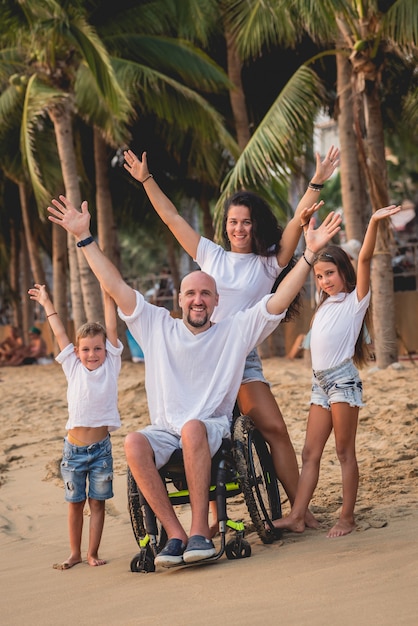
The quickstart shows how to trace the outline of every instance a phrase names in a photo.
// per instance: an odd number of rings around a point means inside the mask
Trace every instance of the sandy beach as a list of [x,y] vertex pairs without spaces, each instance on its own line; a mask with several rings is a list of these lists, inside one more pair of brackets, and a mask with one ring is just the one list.
[[[307,530],[303,535],[285,534],[283,540],[269,546],[263,545],[253,531],[247,534],[253,550],[250,559],[230,561],[224,556],[217,563],[144,574],[130,573],[130,562],[137,549],[127,509],[126,486],[126,465],[122,445],[125,435],[149,422],[144,387],[144,364],[124,362],[119,381],[119,404],[123,426],[112,435],[115,470],[114,485],[115,497],[106,504],[107,513],[100,554],[108,563],[95,569],[83,563],[65,572],[52,569],[52,564],[68,557],[67,509],[59,469],[66,417],[66,383],[61,367],[57,363],[1,369],[0,458],[0,613],[2,625],[43,624],[133,625],[138,624],[203,626],[215,623],[244,624],[321,626],[334,624],[367,626],[412,625],[418,624],[418,361],[406,360],[381,372],[370,366],[362,371],[367,406],[361,410],[357,446],[360,474],[360,487],[356,510],[357,531],[340,539],[326,539],[326,532],[335,519],[341,502],[340,471],[332,439],[327,443],[318,487],[311,508],[322,524],[320,530]],[[264,370],[281,407],[300,462],[310,391],[310,367],[304,359],[264,358]],[[241,496],[231,506],[234,516],[251,523]],[[187,521],[187,507],[180,515]],[[85,536],[89,526],[86,510]]]

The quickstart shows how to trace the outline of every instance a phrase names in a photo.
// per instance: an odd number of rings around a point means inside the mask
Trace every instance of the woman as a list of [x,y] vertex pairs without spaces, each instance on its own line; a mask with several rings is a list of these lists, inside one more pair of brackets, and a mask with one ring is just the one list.
[[[182,247],[199,265],[201,269],[215,278],[220,298],[212,320],[216,322],[237,311],[250,307],[271,291],[277,278],[291,261],[302,232],[300,215],[304,208],[311,207],[307,220],[318,209],[321,203],[315,204],[325,181],[330,177],[339,163],[339,150],[332,146],[323,161],[316,154],[316,171],[292,218],[283,231],[266,202],[253,193],[244,191],[234,194],[226,203],[223,221],[223,231],[226,250],[203,237],[191,227],[160,188],[149,171],[145,151],[140,160],[130,149],[124,153],[125,162],[124,167],[135,179],[142,183],[150,201],[163,222],[167,225]],[[294,501],[299,477],[299,472],[295,453],[282,415],[268,384],[263,375],[261,362],[255,349],[248,357],[238,398],[239,410],[250,417],[269,445],[277,475],[289,499],[291,505]],[[305,524],[313,528],[319,525],[308,510],[305,517]]]

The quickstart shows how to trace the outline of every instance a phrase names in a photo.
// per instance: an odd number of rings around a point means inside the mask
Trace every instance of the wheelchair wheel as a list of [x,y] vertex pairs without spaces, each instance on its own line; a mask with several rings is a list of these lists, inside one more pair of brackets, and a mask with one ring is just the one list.
[[227,543],[225,547],[225,551],[226,555],[229,560],[236,559],[247,558],[251,556],[251,547],[249,543],[245,539],[239,538],[234,538]]
[[131,572],[136,573],[145,573],[154,572],[156,568],[154,561],[154,557],[151,550],[149,547],[145,548],[141,548],[141,551],[136,555],[132,558],[130,565]]
[[[150,549],[154,551],[155,555],[163,548],[167,541],[167,535],[165,530],[155,516],[147,504],[147,520],[144,520],[143,508],[141,505],[141,496],[135,480],[128,466],[127,471],[127,484],[128,506],[131,524],[136,541],[142,551],[141,542],[148,534],[150,537]],[[155,571],[150,569],[140,571]],[[134,562],[136,557],[131,561]]]
[[137,485],[128,466],[127,471],[127,485],[128,507],[133,532],[138,545],[140,545],[140,541],[144,538],[146,534],[140,502],[139,491]]
[[239,477],[239,481],[250,516],[256,531],[263,543],[269,544],[279,537],[279,532],[274,532],[272,528],[272,520],[282,517],[279,489],[271,456],[267,444],[248,416],[239,416],[235,421],[233,428],[233,451]]

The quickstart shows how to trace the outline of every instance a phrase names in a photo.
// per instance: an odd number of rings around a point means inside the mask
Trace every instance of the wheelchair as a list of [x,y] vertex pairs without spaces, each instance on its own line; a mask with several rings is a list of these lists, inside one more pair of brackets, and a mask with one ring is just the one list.
[[[254,528],[263,543],[269,544],[281,537],[281,533],[273,525],[273,520],[282,517],[279,487],[268,445],[249,417],[239,414],[234,416],[230,439],[223,440],[221,447],[212,459],[211,482],[209,493],[209,501],[216,501],[219,529],[220,545],[215,555],[192,565],[217,561],[224,553],[229,560],[251,557],[251,546],[245,538],[245,526],[242,520],[234,521],[229,518],[227,512],[227,499],[242,493]],[[164,546],[167,540],[167,534],[140,491],[128,466],[127,474],[128,506],[133,533],[140,551],[131,559],[130,568],[132,572],[146,573],[155,571],[154,559]],[[168,462],[160,471],[161,478],[165,484],[169,498],[173,506],[190,503],[181,450],[176,450]],[[227,530],[235,533],[230,540],[226,541]],[[185,563],[179,567],[188,567]]]

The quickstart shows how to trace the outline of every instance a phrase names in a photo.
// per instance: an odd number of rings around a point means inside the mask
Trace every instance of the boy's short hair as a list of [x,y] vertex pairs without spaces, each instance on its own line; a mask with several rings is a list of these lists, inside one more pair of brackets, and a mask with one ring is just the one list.
[[102,335],[104,343],[106,340],[107,336],[105,327],[101,323],[97,322],[87,322],[81,326],[78,330],[76,334],[76,345],[78,346],[80,339],[88,337],[94,337],[98,335]]

